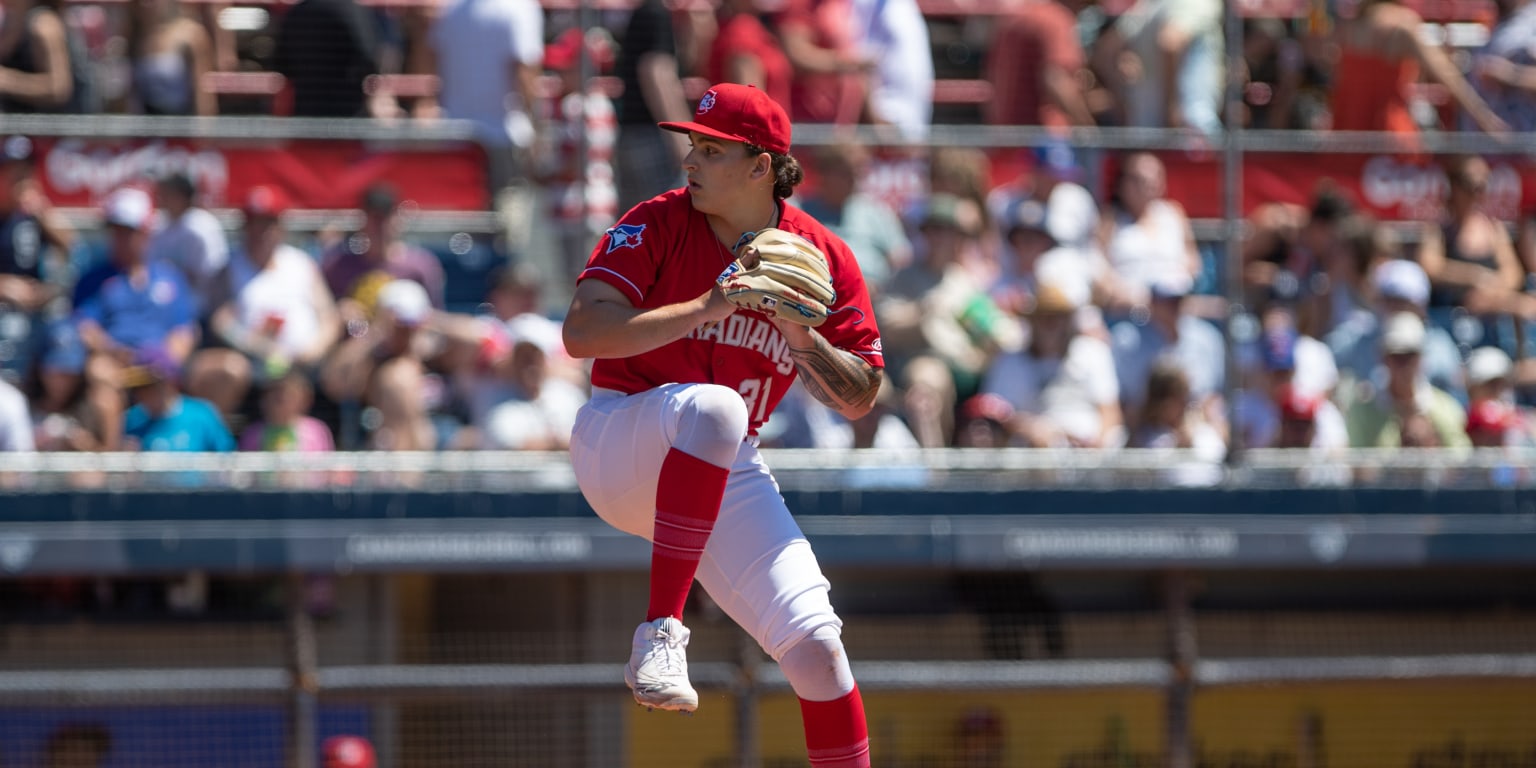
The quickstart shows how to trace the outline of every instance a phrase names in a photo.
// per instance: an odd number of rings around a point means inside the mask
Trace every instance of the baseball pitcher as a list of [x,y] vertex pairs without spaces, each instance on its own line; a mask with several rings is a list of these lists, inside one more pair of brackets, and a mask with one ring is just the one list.
[[637,702],[650,708],[692,712],[699,698],[688,679],[685,653],[690,633],[681,620],[686,597],[696,576],[710,596],[778,662],[800,700],[810,761],[815,768],[869,768],[869,745],[862,701],[840,639],[841,621],[831,606],[827,581],[758,450],[756,434],[797,376],[811,395],[851,420],[870,412],[884,368],[880,340],[864,281],[849,247],[807,214],[784,203],[804,174],[790,153],[791,123],[783,108],[755,87],[722,83],[705,92],[692,122],[661,122],[661,128],[687,134],[692,145],[682,164],[688,184],[635,206],[600,239],[580,277],[563,330],[568,351],[592,359],[593,396],[576,420],[570,452],[579,486],[594,510],[610,525],[652,542],[649,608],[635,632],[625,678]]

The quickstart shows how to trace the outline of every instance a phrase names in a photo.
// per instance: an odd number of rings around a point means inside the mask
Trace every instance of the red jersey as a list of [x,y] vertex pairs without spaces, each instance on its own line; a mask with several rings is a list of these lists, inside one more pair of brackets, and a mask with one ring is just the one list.
[[[767,317],[754,311],[739,310],[707,331],[696,328],[682,338],[651,351],[626,358],[594,360],[591,378],[592,385],[631,394],[670,383],[715,383],[738,391],[746,403],[753,434],[767,419],[797,375],[786,341]],[[734,256],[714,235],[704,214],[694,209],[686,189],[675,189],[634,207],[600,239],[578,280],[599,279],[622,291],[637,308],[653,308],[695,299],[709,289]],[[834,346],[856,354],[874,366],[884,368],[880,339],[864,279],[848,246],[808,214],[781,202],[779,228],[806,237],[826,254],[837,298],[827,322],[816,330]]]

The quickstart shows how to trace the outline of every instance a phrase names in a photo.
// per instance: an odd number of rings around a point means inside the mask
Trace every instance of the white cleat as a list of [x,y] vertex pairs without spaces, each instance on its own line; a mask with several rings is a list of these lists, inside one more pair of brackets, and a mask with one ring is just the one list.
[[688,679],[686,652],[690,631],[678,620],[671,617],[664,617],[656,620],[640,624],[634,632],[631,657],[624,671],[625,681],[632,690],[636,702],[648,708],[691,713],[698,707],[698,696]]

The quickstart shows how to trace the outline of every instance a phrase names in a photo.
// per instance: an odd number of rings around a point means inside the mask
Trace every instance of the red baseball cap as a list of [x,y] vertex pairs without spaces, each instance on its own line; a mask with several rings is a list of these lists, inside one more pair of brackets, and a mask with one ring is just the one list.
[[326,739],[322,746],[323,768],[376,768],[376,759],[372,745],[368,740],[357,736],[336,736]]
[[1286,420],[1306,422],[1311,422],[1315,421],[1318,411],[1322,404],[1322,397],[1310,395],[1297,389],[1290,385],[1284,385],[1278,395],[1278,402],[1282,416]]
[[288,198],[279,188],[263,185],[253,186],[248,192],[242,209],[247,217],[263,216],[275,218],[288,210],[290,206]]
[[742,142],[761,147],[778,154],[787,154],[791,144],[791,122],[783,107],[765,93],[754,86],[729,83],[720,83],[711,87],[700,99],[693,122],[662,122],[657,125],[664,129],[681,133],[696,132],[719,139]]
[[1466,432],[1471,433],[1482,431],[1503,431],[1514,427],[1518,422],[1519,416],[1515,409],[1505,403],[1498,400],[1486,399],[1472,404],[1467,413]]

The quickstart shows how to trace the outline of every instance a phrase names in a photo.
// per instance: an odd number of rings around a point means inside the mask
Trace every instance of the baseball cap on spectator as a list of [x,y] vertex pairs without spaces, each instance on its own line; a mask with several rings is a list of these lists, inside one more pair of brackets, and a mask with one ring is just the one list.
[[121,383],[125,389],[132,389],[166,381],[178,381],[180,374],[180,365],[167,351],[159,347],[148,347],[137,351],[134,356],[132,365],[125,367],[122,372]]
[[1427,305],[1430,289],[1429,279],[1421,266],[1414,262],[1404,259],[1392,259],[1379,264],[1373,275],[1373,284],[1380,298],[1408,301],[1416,306],[1423,307]]
[[693,122],[662,122],[657,125],[663,129],[681,133],[694,132],[720,139],[742,142],[763,148],[778,154],[788,154],[791,145],[792,133],[791,122],[783,107],[764,92],[753,86],[730,83],[721,83],[713,86],[700,98]]
[[1423,322],[1416,314],[1409,312],[1395,312],[1388,318],[1382,338],[1382,349],[1385,354],[1391,355],[1417,353],[1422,351],[1426,330]]
[[1007,220],[1008,229],[1007,233],[1010,237],[1016,232],[1036,232],[1050,236],[1047,226],[1047,212],[1045,206],[1031,198],[1025,198],[1016,202],[1009,208]]
[[1509,379],[1513,370],[1513,362],[1509,355],[1498,347],[1485,346],[1474,349],[1469,353],[1466,364],[1466,377],[1468,386],[1479,386],[1498,379]]
[[1083,170],[1077,163],[1075,150],[1069,142],[1054,140],[1033,149],[1035,167],[1052,177],[1063,180],[1076,180],[1082,178]]
[[1150,296],[1155,299],[1180,299],[1190,294],[1193,288],[1193,279],[1186,275],[1169,274],[1155,277],[1149,287]]
[[922,228],[942,228],[951,229],[970,236],[979,235],[982,224],[980,209],[974,202],[948,193],[938,193],[931,196],[925,205],[921,224]]
[[1467,413],[1466,430],[1469,434],[1488,431],[1503,432],[1517,425],[1520,416],[1512,405],[1497,399],[1482,399],[1471,404]]
[[248,219],[260,217],[267,218],[277,218],[287,211],[291,206],[286,194],[279,188],[263,185],[256,185],[249,190],[242,206],[242,211]]
[[1265,368],[1270,371],[1294,371],[1296,366],[1296,346],[1300,335],[1294,327],[1286,325],[1274,328],[1267,332],[1261,340],[1261,357]]
[[1050,195],[1046,209],[1046,229],[1059,244],[1075,247],[1085,246],[1094,233],[1098,218],[1098,210],[1091,193],[1079,185],[1070,185],[1055,187]]
[[582,44],[584,40],[584,32],[581,28],[577,27],[567,30],[544,48],[544,64],[546,68],[553,70],[563,70],[576,66],[580,60]]
[[408,326],[417,326],[424,322],[431,312],[431,303],[425,288],[415,281],[404,279],[395,279],[382,287],[378,295],[376,305],[379,309],[388,310],[400,324]]
[[152,199],[148,193],[136,187],[124,187],[111,192],[103,202],[102,211],[104,220],[108,225],[123,227],[136,230],[142,230],[150,224],[154,211]]
[[375,768],[376,764],[374,749],[368,740],[355,736],[334,736],[325,740],[322,745],[323,768]]
[[540,315],[529,313],[522,313],[506,321],[506,328],[511,337],[512,344],[528,343],[538,348],[548,356],[562,355],[564,351],[561,328],[558,324]]
[[1011,404],[1003,397],[994,393],[982,393],[970,397],[961,405],[960,412],[963,421],[972,421],[982,419],[1001,424],[1008,424],[1014,416],[1014,410]]
[[1042,283],[1037,289],[1033,304],[1030,308],[1029,314],[1033,315],[1044,314],[1070,314],[1076,312],[1080,306],[1079,302],[1074,299],[1070,292],[1062,287],[1052,283]]
[[1277,395],[1277,403],[1283,420],[1309,422],[1315,421],[1317,413],[1322,404],[1322,397],[1311,395],[1292,385],[1287,384],[1281,388]]

